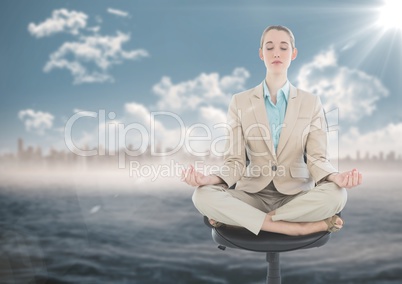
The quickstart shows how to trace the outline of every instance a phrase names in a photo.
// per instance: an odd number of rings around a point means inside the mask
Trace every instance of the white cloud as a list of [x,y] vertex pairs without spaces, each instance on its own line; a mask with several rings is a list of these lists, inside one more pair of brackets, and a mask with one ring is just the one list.
[[211,74],[202,73],[197,77],[192,80],[181,82],[176,84],[172,83],[170,77],[164,76],[160,82],[153,86],[153,92],[160,97],[157,107],[161,109],[167,109],[176,111],[185,110],[193,110],[202,104],[222,104],[226,105],[229,103],[231,95],[234,93],[245,89],[244,85],[247,79],[250,75],[246,69],[242,68],[236,68],[231,75],[225,76],[221,78],[218,73],[209,73]]
[[397,150],[396,155],[402,155],[402,149],[396,145],[401,145],[402,141],[401,139],[402,135],[402,123],[396,124],[392,123],[387,125],[382,128],[366,133],[362,133],[355,127],[351,128],[348,132],[341,135],[340,142],[340,147],[341,151],[340,155],[343,157],[348,155],[351,157],[355,157],[357,151],[359,151],[362,158],[368,153],[371,155],[377,155],[381,152],[387,155],[391,151]]
[[39,38],[52,35],[56,33],[64,32],[69,33],[75,35],[79,34],[79,30],[85,28],[87,24],[88,17],[85,13],[74,11],[69,11],[65,9],[60,9],[52,11],[52,16],[41,23],[37,24],[31,22],[28,26],[28,31],[35,37]]
[[129,17],[129,13],[121,10],[110,8],[108,8],[107,11],[108,13],[113,14],[117,16],[124,17]]
[[201,107],[200,110],[200,115],[203,121],[212,125],[220,123],[225,123],[226,121],[226,112],[219,108],[217,108],[213,106],[208,106],[206,107]]
[[337,56],[332,47],[330,49],[317,55],[312,62],[301,67],[297,78],[299,87],[317,94],[321,96],[324,106],[328,110],[339,108],[340,119],[355,122],[366,116],[371,115],[376,108],[376,103],[380,98],[388,95],[389,91],[384,87],[379,79],[359,70],[341,66],[337,62]]
[[91,32],[95,33],[95,34],[99,32],[101,28],[99,27],[101,26],[96,26],[92,27],[88,27],[86,30]]
[[127,103],[124,105],[125,111],[128,115],[133,118],[133,117],[136,118],[137,121],[140,121],[144,123],[147,122],[149,122],[150,116],[151,115],[149,111],[144,105],[134,102],[130,103]]
[[19,111],[18,116],[20,120],[24,122],[26,130],[34,132],[40,135],[44,134],[45,130],[50,129],[52,128],[53,124],[54,117],[52,114],[45,112],[37,111],[36,113],[34,110],[30,109],[25,109],[27,110],[23,110]]
[[[248,71],[243,68],[237,68],[229,76],[221,76],[217,73],[206,74],[202,73],[193,80],[181,82],[175,85],[170,85],[170,95],[173,96],[174,91],[178,91],[177,98],[186,99],[186,94],[181,92],[185,90],[192,92],[192,96],[202,96],[197,103],[199,107],[191,109],[179,106],[175,109],[167,108],[155,108],[155,106],[148,106],[135,102],[128,102],[124,104],[124,115],[118,119],[112,121],[108,120],[89,132],[82,132],[82,138],[77,137],[76,144],[81,146],[85,143],[92,147],[97,147],[97,138],[107,136],[107,141],[115,141],[115,133],[108,131],[109,125],[114,124],[116,129],[119,122],[125,130],[131,129],[125,134],[125,141],[119,141],[133,146],[134,149],[139,149],[147,140],[149,144],[152,135],[155,139],[153,144],[162,149],[174,148],[182,143],[184,139],[189,142],[190,148],[186,148],[186,144],[181,145],[185,151],[191,151],[202,152],[208,149],[215,138],[223,136],[226,129],[222,127],[214,128],[214,125],[226,122],[226,112],[231,95],[245,89],[244,84],[249,75]],[[162,92],[163,88],[158,90],[161,96],[158,105],[164,105],[166,100]],[[108,149],[116,147],[115,143],[108,143]],[[75,108],[73,112],[84,112],[85,110]],[[222,145],[218,144],[215,149],[222,150]],[[144,130],[147,137],[142,136]],[[220,107],[226,100],[227,104]],[[193,140],[201,137],[198,142]],[[150,109],[157,109],[152,113]],[[161,87],[159,82],[156,86]],[[187,116],[190,111],[191,116]],[[154,121],[152,119],[154,113]]]
[[73,111],[74,113],[78,113],[78,112],[83,116],[93,116],[94,114],[94,112],[93,111],[89,111],[76,108],[74,108]]
[[[199,112],[200,122],[207,126],[211,134],[211,141],[219,141],[218,143],[214,142],[213,145],[210,141],[200,142],[196,144],[198,148],[205,149],[211,149],[213,153],[217,151],[220,152],[224,151],[225,142],[222,138],[228,136],[227,129],[225,126],[227,121],[226,116],[227,111],[226,110],[228,106],[226,106],[225,110],[210,105],[205,107],[200,107]],[[205,136],[205,131],[202,130],[195,133],[200,137]]]
[[[173,129],[169,129],[160,121],[164,118],[171,118],[168,113],[168,116],[164,115],[155,115],[158,113],[154,113],[154,118],[151,123],[152,115],[148,108],[141,104],[134,102],[124,104],[125,112],[127,115],[124,120],[127,125],[131,123],[137,123],[144,127],[148,137],[150,139],[152,134],[155,138],[155,141],[158,141],[159,145],[163,143],[166,147],[172,147],[177,144],[180,139],[176,136],[181,133],[179,128]],[[140,137],[137,132],[135,136],[131,136],[130,141],[138,144],[145,137]],[[150,127],[152,122],[152,128]]]
[[[38,38],[51,35],[62,32],[70,33],[76,36],[77,41],[67,42],[63,43],[56,51],[51,54],[49,60],[44,67],[44,72],[49,72],[55,69],[67,69],[72,75],[74,79],[73,84],[91,83],[113,82],[114,78],[108,72],[111,66],[120,64],[126,60],[135,60],[149,56],[148,52],[143,49],[129,50],[123,50],[122,45],[130,40],[130,35],[122,32],[117,31],[116,36],[104,36],[99,34],[100,26],[87,27],[88,16],[84,13],[75,11],[69,11],[65,9],[61,9],[52,11],[52,17],[38,24],[30,23],[28,27],[29,32],[34,36]],[[114,9],[107,9],[111,13],[128,16],[125,12]],[[98,15],[95,19],[99,24],[103,22]],[[80,30],[93,34],[91,36],[85,35]]]
[[[146,130],[149,139],[154,136],[156,144],[162,146],[162,149],[174,148],[184,141],[188,140],[190,148],[186,148],[186,144],[181,145],[188,151],[202,152],[208,149],[212,141],[218,136],[224,135],[224,128],[214,128],[214,125],[226,122],[226,112],[213,106],[202,107],[193,115],[200,118],[199,123],[190,124],[188,120],[183,119],[180,112],[176,113],[158,114],[154,117],[153,128],[151,126],[152,114],[145,105],[134,102],[124,104],[125,111],[128,116],[124,120],[127,126],[131,123],[137,123],[143,126]],[[128,134],[127,139],[130,143],[138,146],[144,138],[138,135],[138,131],[134,130],[134,132]],[[176,120],[173,127],[168,127],[165,122],[172,118]],[[202,140],[206,137],[210,137],[208,140]],[[197,142],[197,136],[201,138]],[[170,115],[178,115],[174,117]],[[181,127],[180,122],[183,124]]]
[[[113,82],[113,77],[107,72],[110,67],[114,65],[121,64],[123,60],[135,60],[149,56],[148,52],[144,49],[140,49],[128,51],[123,50],[122,45],[126,42],[130,40],[130,35],[121,32],[117,32],[116,36],[103,36],[99,35],[89,36],[82,36],[78,42],[66,42],[56,51],[50,55],[50,59],[46,64],[44,68],[44,72],[49,72],[55,69],[65,69],[69,70],[74,78],[74,84],[101,82]],[[94,67],[90,68],[91,63]]]

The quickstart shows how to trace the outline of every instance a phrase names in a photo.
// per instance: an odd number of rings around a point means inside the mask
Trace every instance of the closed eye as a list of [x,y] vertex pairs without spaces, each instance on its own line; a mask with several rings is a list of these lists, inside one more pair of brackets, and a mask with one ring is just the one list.
[[[285,51],[286,50],[288,49],[286,48],[280,48],[280,49]],[[273,48],[267,48],[267,50],[273,50]]]

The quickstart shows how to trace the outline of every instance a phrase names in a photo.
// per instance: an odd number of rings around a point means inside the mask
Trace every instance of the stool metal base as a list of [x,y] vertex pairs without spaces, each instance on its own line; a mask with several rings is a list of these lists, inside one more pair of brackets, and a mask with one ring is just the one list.
[[268,262],[266,284],[281,284],[280,253],[283,252],[319,247],[325,245],[330,238],[330,232],[320,232],[309,235],[301,236],[291,236],[273,233],[262,232],[257,236],[245,229],[233,228],[229,226],[223,226],[225,227],[213,228],[212,231],[212,237],[215,243],[217,243],[219,249],[223,250],[227,247],[266,253],[266,261]]
[[279,253],[276,253],[268,252],[266,256],[266,259],[268,263],[266,284],[281,284],[281,277],[280,262]]

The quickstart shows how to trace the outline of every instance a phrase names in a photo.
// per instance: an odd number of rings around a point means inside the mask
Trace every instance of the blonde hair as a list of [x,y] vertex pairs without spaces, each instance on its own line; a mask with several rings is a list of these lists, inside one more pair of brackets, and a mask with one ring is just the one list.
[[289,36],[290,38],[290,42],[293,50],[295,47],[295,39],[293,34],[291,30],[288,28],[284,26],[278,25],[271,25],[273,26],[269,26],[263,31],[260,42],[260,48],[264,47],[263,46],[264,37],[267,32],[273,29],[286,32]]

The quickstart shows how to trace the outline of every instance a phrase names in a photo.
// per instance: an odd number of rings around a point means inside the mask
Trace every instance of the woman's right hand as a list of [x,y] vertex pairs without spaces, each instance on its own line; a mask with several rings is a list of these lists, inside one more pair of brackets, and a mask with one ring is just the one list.
[[182,172],[181,176],[181,180],[192,186],[200,186],[210,184],[212,184],[212,178],[211,176],[207,176],[201,173],[202,172],[197,172],[191,164],[187,169],[183,169]]

